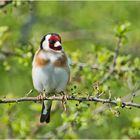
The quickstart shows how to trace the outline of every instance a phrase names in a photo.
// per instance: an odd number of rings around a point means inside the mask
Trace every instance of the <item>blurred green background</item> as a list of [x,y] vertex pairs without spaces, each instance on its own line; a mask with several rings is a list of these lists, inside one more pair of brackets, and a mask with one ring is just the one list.
[[[139,56],[140,52],[140,2],[110,2],[78,1],[73,2],[63,1],[21,1],[17,0],[9,1],[2,0],[0,3],[0,98],[6,98],[23,97],[33,88],[31,75],[32,61],[34,53],[39,47],[40,39],[46,34],[52,32],[59,33],[62,38],[63,47],[72,61],[73,65],[71,68],[71,81],[67,90],[70,95],[81,96],[95,95],[95,91],[93,91],[93,84],[101,79],[107,73],[107,69],[111,64],[113,54],[117,44],[117,38],[114,32],[115,27],[126,22],[131,23],[130,32],[127,33],[127,39],[120,50],[120,54],[117,60],[116,68],[126,68],[129,70],[125,72],[118,72],[112,75],[100,88],[101,91],[105,92],[103,97],[108,97],[108,92],[111,90],[112,98],[121,96],[121,97],[138,90],[140,86],[140,60]],[[71,101],[67,101],[67,110],[65,113],[61,104],[62,103],[54,102],[51,117],[51,122],[48,124],[40,124],[39,119],[41,107],[41,104],[32,102],[25,102],[14,104],[1,104],[0,107],[1,112],[0,119],[0,138],[83,138],[90,138],[94,139],[103,138],[115,138],[124,139],[140,138],[140,110],[136,108],[130,109],[117,109],[112,106],[110,106],[98,103],[80,103]],[[90,69],[91,65],[101,66],[102,69]],[[78,67],[82,62],[88,66],[82,69],[82,70]],[[38,92],[34,91],[28,96],[37,96]],[[140,99],[137,95],[134,99],[135,102],[140,103]]]

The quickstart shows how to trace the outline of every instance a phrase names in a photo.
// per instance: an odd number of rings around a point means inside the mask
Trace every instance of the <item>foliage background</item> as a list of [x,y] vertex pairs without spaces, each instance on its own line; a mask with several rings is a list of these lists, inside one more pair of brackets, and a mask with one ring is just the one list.
[[[74,64],[71,68],[71,81],[67,89],[70,95],[82,96],[95,95],[93,84],[98,81],[107,73],[107,69],[111,64],[113,53],[117,43],[117,39],[114,32],[114,27],[125,22],[131,22],[130,32],[127,35],[127,40],[121,49],[117,62],[116,68],[126,68],[129,70],[125,72],[118,72],[110,77],[103,85],[98,88],[106,93],[102,96],[108,98],[108,92],[111,90],[112,98],[125,96],[130,93],[139,89],[140,63],[139,55],[140,53],[140,37],[140,2],[111,2],[77,1],[73,2],[63,1],[39,1],[19,1],[14,0],[5,6],[0,8],[0,91],[0,98],[20,97],[25,96],[33,87],[32,85],[31,70],[32,57],[39,46],[40,40],[44,34],[51,32],[59,33],[62,36],[63,46],[69,56]],[[62,103],[54,102],[51,117],[51,123],[43,125],[39,123],[39,117],[41,108],[41,104],[38,103],[26,102],[15,104],[1,104],[0,107],[1,112],[0,119],[0,138],[119,138],[123,139],[140,138],[140,113],[139,109],[119,109],[99,103],[81,103],[69,101],[67,104],[67,110],[65,113],[61,104]],[[81,70],[77,65],[80,63],[85,63],[89,65]],[[98,69],[91,70],[89,66],[94,65],[101,66],[102,70]],[[137,96],[134,100],[135,102],[140,103],[140,98]],[[29,96],[37,96],[37,92],[35,91]],[[6,4],[4,0],[1,4],[2,5]]]

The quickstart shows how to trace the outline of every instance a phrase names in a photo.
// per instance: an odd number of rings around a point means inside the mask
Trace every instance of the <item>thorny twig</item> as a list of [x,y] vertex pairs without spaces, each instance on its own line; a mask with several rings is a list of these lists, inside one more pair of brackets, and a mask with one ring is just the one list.
[[117,47],[116,47],[113,59],[113,61],[108,73],[102,78],[99,82],[100,85],[104,83],[105,81],[109,79],[109,78],[115,70],[116,63],[118,55],[119,55],[119,51],[122,43],[122,39],[121,38],[117,38],[119,39],[118,42]]
[[[85,97],[79,97],[71,96],[67,96],[67,100],[80,101],[90,101],[94,102],[107,103],[114,105],[117,105],[117,101],[116,100],[106,99],[99,98],[95,97],[87,97],[89,98]],[[0,100],[0,104],[9,103],[15,103],[28,101],[32,101],[36,102],[37,101],[41,101],[36,97],[22,97],[20,98],[6,99],[2,99]],[[122,100],[122,107],[128,106],[133,107],[140,108],[140,104],[129,102],[123,102]],[[64,97],[62,96],[52,96],[48,97],[44,97],[43,101],[44,100],[53,100],[62,101]]]
[[14,56],[19,57],[23,57],[23,55],[21,55],[18,53],[7,51],[0,50],[0,54],[4,55],[6,57]]

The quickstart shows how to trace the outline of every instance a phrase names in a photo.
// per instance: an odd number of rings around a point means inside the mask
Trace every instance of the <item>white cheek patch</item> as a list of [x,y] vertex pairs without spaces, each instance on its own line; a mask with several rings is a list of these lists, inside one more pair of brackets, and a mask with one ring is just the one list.
[[47,40],[44,40],[43,44],[42,45],[44,49],[48,47],[49,44]]
[[45,38],[45,39],[42,44],[42,47],[46,50],[50,49],[49,48],[49,41],[48,41],[51,36],[52,35],[47,35]]
[[46,40],[48,41],[50,39],[51,35],[50,34],[46,36],[45,39]]

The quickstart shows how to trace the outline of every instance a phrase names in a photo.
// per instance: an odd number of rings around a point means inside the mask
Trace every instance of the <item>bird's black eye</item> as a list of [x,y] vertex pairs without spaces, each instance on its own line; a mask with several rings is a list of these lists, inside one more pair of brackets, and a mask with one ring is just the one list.
[[53,40],[49,40],[50,45],[51,44],[54,44],[56,42]]

